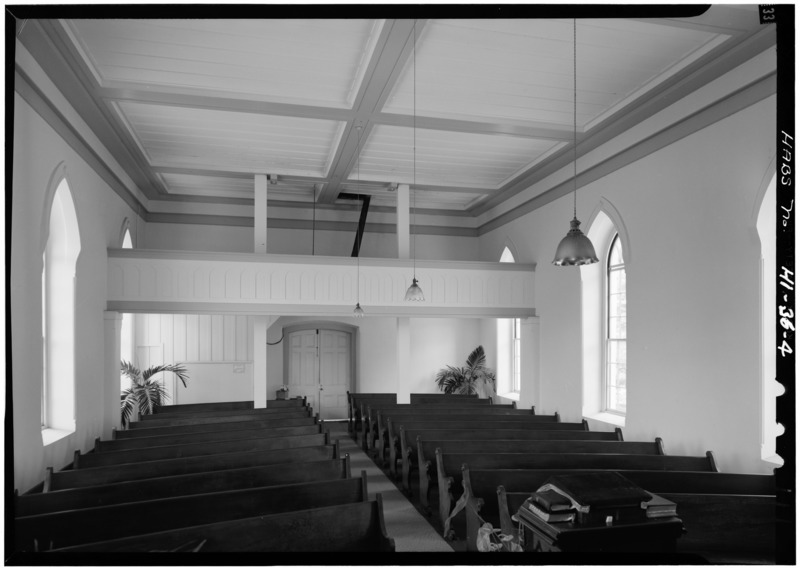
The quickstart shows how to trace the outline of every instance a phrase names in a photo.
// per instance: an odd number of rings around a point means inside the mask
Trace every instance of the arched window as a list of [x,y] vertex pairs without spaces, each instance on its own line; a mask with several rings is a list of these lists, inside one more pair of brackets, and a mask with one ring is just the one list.
[[[130,313],[123,313],[121,324],[120,355],[120,359],[134,363],[134,314]],[[122,249],[133,249],[133,243],[128,226],[128,220],[126,219],[123,226]],[[121,391],[129,386],[129,379],[122,374],[120,375],[121,385]]]
[[621,414],[625,415],[626,407],[626,277],[622,246],[618,234],[615,234],[608,252],[606,266],[606,284],[607,298],[605,312],[606,328],[605,347],[605,370],[604,379],[605,411]]
[[71,432],[75,430],[75,280],[77,259],[81,248],[76,212],[67,181],[63,178],[56,188],[49,215],[48,234],[43,253],[42,288],[42,332],[43,356],[41,421],[43,430],[43,440],[46,445],[62,436],[52,431]]
[[[498,358],[497,365],[498,387],[498,393],[502,395],[518,395],[520,391],[521,369],[521,319],[516,318],[512,319],[497,319]],[[515,257],[507,245],[501,255],[499,262],[515,262]]]
[[627,390],[626,363],[627,334],[626,329],[626,268],[631,262],[630,244],[622,218],[614,206],[603,197],[600,208],[591,220],[586,235],[592,240],[600,262],[580,267],[581,281],[581,305],[582,333],[581,340],[583,388],[582,412],[584,417],[621,427],[625,426]]

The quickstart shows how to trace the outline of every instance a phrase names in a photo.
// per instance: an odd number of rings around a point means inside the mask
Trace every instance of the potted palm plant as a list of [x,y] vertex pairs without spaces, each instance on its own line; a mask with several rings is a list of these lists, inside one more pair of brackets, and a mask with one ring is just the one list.
[[127,361],[121,361],[121,372],[131,380],[131,386],[121,392],[121,411],[122,423],[124,427],[128,425],[137,410],[142,415],[152,414],[170,397],[162,384],[152,377],[162,372],[173,372],[181,381],[185,388],[188,377],[186,368],[179,365],[160,365],[152,366],[142,371]]
[[490,368],[486,366],[486,359],[483,347],[480,345],[471,352],[466,361],[466,365],[462,367],[447,366],[438,372],[435,380],[440,390],[447,394],[473,394],[477,393],[480,398],[493,398],[495,391],[495,372]]

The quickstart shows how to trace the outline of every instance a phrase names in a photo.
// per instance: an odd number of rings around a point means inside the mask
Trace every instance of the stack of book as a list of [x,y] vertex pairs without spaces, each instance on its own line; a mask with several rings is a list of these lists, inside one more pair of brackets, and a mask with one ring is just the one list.
[[675,503],[642,489],[616,471],[567,474],[552,477],[525,501],[518,513],[524,518],[536,517],[547,522],[575,522],[579,524],[613,524],[617,522],[640,522],[650,518],[657,518],[675,516],[678,508]]

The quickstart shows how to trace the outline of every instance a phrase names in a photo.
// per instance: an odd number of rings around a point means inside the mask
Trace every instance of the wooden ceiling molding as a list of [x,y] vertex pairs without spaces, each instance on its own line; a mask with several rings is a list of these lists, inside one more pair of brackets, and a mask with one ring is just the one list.
[[[524,18],[375,19],[344,18],[188,19],[88,19],[34,20],[23,29],[19,39],[150,202],[193,202],[198,217],[220,218],[216,205],[253,203],[253,175],[276,174],[279,183],[270,186],[270,201],[297,208],[327,207],[345,210],[353,205],[339,193],[370,195],[375,211],[390,213],[397,201],[391,185],[408,182],[416,192],[416,208],[427,213],[484,219],[506,201],[571,163],[573,152],[573,41],[571,20]],[[757,5],[714,5],[697,17],[577,19],[577,108],[579,157],[621,134],[766,49],[776,40],[758,24]],[[359,157],[357,125],[363,128]],[[495,217],[508,216],[501,206]],[[535,194],[526,203],[539,203]],[[543,187],[540,196],[555,188]]]

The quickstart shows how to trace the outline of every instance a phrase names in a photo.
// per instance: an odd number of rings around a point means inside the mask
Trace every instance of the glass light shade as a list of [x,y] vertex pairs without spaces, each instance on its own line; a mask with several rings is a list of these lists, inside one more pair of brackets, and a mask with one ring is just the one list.
[[580,222],[576,217],[570,222],[570,229],[568,233],[560,242],[557,249],[553,264],[557,266],[574,266],[590,264],[594,263],[598,261],[594,248],[589,238],[585,236],[579,228]]
[[364,317],[365,313],[363,309],[361,308],[360,303],[357,303],[355,308],[353,312],[353,317],[359,319]]
[[424,297],[423,292],[419,286],[416,278],[413,278],[412,285],[408,289],[405,296],[405,301],[425,301]]

